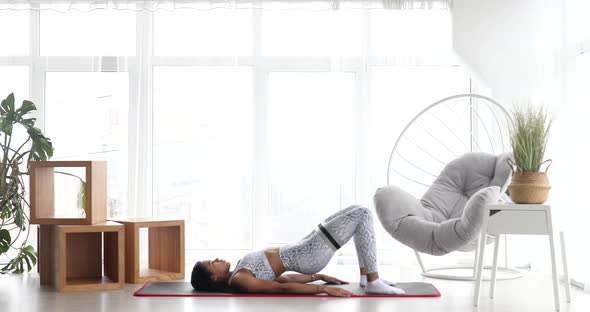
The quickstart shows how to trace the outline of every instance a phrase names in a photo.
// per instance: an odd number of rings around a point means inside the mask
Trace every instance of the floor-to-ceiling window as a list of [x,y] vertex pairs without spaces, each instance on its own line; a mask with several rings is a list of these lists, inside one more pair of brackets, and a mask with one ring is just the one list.
[[[44,10],[0,11],[0,24],[14,25],[19,35],[0,29],[0,40],[11,43],[0,48],[0,92],[15,92],[18,99],[31,98],[39,107],[39,124],[54,143],[56,159],[95,159],[108,161],[109,216],[160,216],[186,219],[187,257],[233,254],[271,244],[282,244],[306,234],[324,217],[355,202],[371,207],[373,191],[384,184],[388,154],[397,135],[418,111],[442,97],[471,91],[470,80],[452,55],[449,9],[407,10],[374,7],[334,8],[326,2],[296,6],[266,2],[262,7],[236,8],[156,10],[93,10],[89,12]],[[378,248],[393,248],[385,240]],[[382,239],[389,236],[379,229]]]

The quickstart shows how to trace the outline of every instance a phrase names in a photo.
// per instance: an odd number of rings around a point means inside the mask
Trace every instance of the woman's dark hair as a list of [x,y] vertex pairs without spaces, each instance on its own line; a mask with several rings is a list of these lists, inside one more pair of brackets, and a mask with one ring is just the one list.
[[212,272],[207,269],[199,260],[194,265],[191,276],[191,284],[194,289],[201,291],[218,291],[227,288],[226,282],[215,282],[212,278]]

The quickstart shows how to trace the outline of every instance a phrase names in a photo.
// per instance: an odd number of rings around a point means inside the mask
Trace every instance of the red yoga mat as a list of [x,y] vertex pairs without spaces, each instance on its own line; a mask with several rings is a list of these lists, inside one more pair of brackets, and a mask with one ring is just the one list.
[[[322,294],[284,294],[240,293],[208,292],[195,291],[189,282],[156,282],[154,283],[147,283],[140,287],[134,294],[134,296],[147,297],[311,297],[324,298],[328,295]],[[411,283],[399,283],[395,286],[402,289],[407,293],[403,295],[392,295],[366,294],[363,288],[357,283],[342,285],[329,285],[347,289],[353,293],[352,297],[374,297],[378,298],[387,297],[401,298],[422,297],[441,297],[440,293],[432,284],[417,282]]]

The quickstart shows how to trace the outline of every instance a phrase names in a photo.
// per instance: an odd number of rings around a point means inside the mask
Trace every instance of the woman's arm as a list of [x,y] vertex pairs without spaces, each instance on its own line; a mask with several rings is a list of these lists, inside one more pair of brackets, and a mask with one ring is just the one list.
[[303,274],[285,274],[278,277],[276,281],[280,283],[307,283],[312,282],[318,280],[324,281],[328,283],[335,284],[348,284],[348,282],[343,281],[333,277],[322,274],[313,274],[309,275]]
[[312,284],[305,284],[293,282],[281,283],[274,281],[270,281],[258,279],[248,274],[242,274],[239,271],[232,280],[232,287],[244,292],[253,293],[283,293],[306,294],[314,294],[325,293],[332,296],[349,297],[353,294],[346,290],[341,288]]
[[309,275],[305,274],[284,274],[280,276],[274,281],[276,281],[280,283],[307,283],[315,281],[321,279],[319,274],[313,274]]

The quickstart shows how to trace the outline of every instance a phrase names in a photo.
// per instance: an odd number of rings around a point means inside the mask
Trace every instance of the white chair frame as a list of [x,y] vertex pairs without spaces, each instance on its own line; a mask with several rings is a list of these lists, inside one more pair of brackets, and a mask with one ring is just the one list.
[[[469,98],[471,119],[470,128],[470,151],[473,151],[473,147],[475,140],[474,135],[475,131],[472,121],[475,114],[472,102],[473,98],[485,100],[494,105],[504,113],[506,118],[511,119],[508,111],[497,102],[490,98],[479,94],[459,94],[453,96],[447,97],[435,102],[422,110],[407,124],[398,137],[390,154],[387,171],[387,185],[391,183],[392,162],[400,142],[408,130],[418,118],[431,109],[448,101],[461,98]],[[475,281],[478,264],[480,245],[480,241],[477,239],[477,245],[475,249],[474,256],[473,265],[469,266],[450,266],[431,268],[427,268],[424,264],[421,255],[418,251],[414,250],[415,256],[422,271],[422,275],[426,277],[442,279],[470,281]],[[505,241],[504,245],[505,249],[505,263],[503,267],[497,267],[502,274],[496,277],[500,280],[514,279],[522,277],[522,272],[515,268],[508,267],[507,239],[505,234]],[[471,269],[472,274],[467,276],[465,275],[437,273],[444,271],[468,270]],[[501,189],[501,193],[504,193],[509,183],[509,179]],[[489,271],[492,267],[486,266],[485,269]],[[487,277],[483,280],[490,280]],[[499,243],[498,239],[495,243]]]

